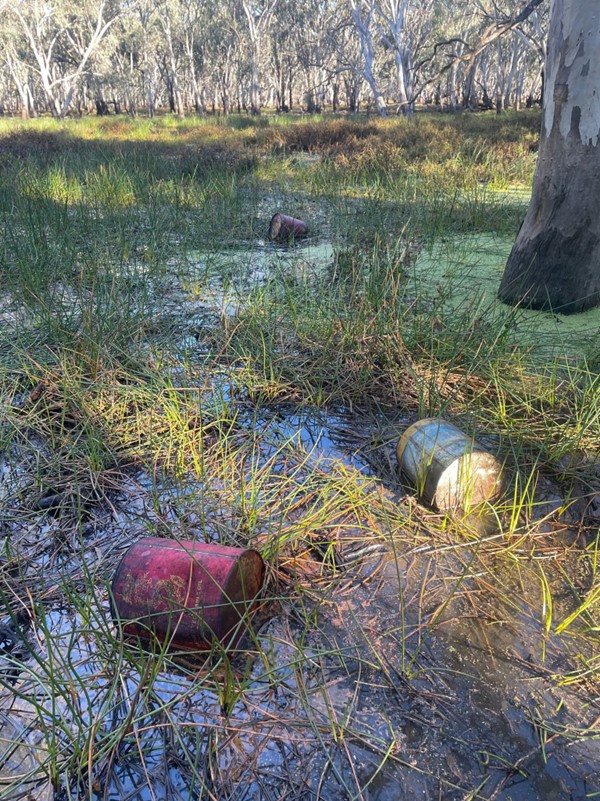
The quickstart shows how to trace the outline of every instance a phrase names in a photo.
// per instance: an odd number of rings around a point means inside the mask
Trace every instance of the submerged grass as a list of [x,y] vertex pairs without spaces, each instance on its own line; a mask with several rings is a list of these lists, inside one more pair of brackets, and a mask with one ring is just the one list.
[[[596,753],[590,751],[581,770],[551,746],[567,742],[589,748],[597,718],[599,601],[597,510],[600,395],[592,353],[545,349],[542,362],[532,340],[520,336],[521,310],[500,311],[485,289],[460,301],[445,262],[456,264],[483,239],[513,237],[524,211],[535,155],[537,114],[418,116],[415,120],[169,119],[0,122],[1,230],[0,356],[3,534],[2,594],[9,626],[21,633],[23,651],[6,648],[0,674],[2,709],[28,726],[5,727],[36,787],[45,776],[59,798],[263,798],[285,786],[291,797],[508,799],[512,778],[525,775],[532,800],[568,780],[595,788]],[[192,662],[154,642],[152,654],[124,641],[109,609],[109,578],[128,545],[143,533],[258,547],[268,564],[267,601],[239,654],[218,647]],[[441,414],[479,436],[506,460],[508,490],[502,503],[467,517],[435,515],[402,489],[393,456],[396,437],[409,420]],[[279,210],[309,219],[314,246],[328,239],[334,250],[264,245],[269,217]],[[460,711],[485,686],[506,700],[508,711],[491,707],[499,736],[491,735],[481,708],[471,708],[481,729],[466,735]],[[28,797],[33,783],[0,767],[0,798]],[[321,408],[326,422],[304,420]],[[525,679],[534,664],[535,693]],[[528,752],[512,729],[528,735]]]

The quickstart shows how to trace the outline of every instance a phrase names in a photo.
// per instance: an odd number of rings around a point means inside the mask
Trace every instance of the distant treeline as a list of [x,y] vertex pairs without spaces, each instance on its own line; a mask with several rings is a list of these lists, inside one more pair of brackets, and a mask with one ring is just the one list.
[[47,112],[58,118],[71,113],[120,113],[153,115],[163,109],[179,115],[244,111],[257,114],[266,107],[280,111],[373,110],[380,114],[410,113],[420,104],[447,110],[462,108],[517,108],[540,101],[549,3],[544,0],[291,0],[7,0],[0,2],[0,112],[30,117]]

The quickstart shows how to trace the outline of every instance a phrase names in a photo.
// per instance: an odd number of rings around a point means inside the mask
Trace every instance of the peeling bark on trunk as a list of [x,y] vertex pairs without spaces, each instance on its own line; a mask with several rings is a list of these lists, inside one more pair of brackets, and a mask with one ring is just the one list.
[[545,72],[545,105],[538,163],[534,179],[532,199],[525,219],[508,260],[499,290],[499,298],[507,303],[571,313],[576,313],[600,304],[600,19],[596,0],[554,0],[551,13],[548,50]]

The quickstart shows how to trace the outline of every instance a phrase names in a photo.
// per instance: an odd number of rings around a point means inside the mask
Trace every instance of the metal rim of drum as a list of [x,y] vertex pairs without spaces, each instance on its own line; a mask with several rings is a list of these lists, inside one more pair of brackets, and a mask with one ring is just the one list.
[[273,215],[273,216],[270,222],[269,229],[269,240],[276,240],[279,236],[282,225],[282,216],[279,212]]
[[[494,456],[484,451],[475,450],[463,457],[457,459],[444,470],[438,480],[435,492],[432,501],[436,508],[449,511],[458,508],[466,510],[484,503],[491,503],[497,500],[501,496],[503,489],[501,466]],[[464,478],[460,475],[463,470],[468,477]]]

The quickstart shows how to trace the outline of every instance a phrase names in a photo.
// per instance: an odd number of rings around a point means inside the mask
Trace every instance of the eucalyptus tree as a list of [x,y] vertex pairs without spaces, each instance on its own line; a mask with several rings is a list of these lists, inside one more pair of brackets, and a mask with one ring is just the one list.
[[157,61],[155,57],[157,48],[156,36],[157,20],[157,9],[155,0],[134,0],[133,8],[136,19],[139,24],[141,35],[140,50],[141,48],[140,58],[143,88],[148,116],[153,117],[156,110],[156,98],[160,73]]
[[326,39],[328,49],[331,54],[329,64],[332,106],[334,111],[338,111],[343,94],[347,109],[351,113],[358,111],[364,82],[360,44],[357,38],[350,10],[346,0],[330,0],[330,8],[329,21],[324,35]]
[[596,0],[554,0],[552,4],[545,71],[544,109],[538,161],[529,208],[508,260],[499,290],[499,297],[506,302],[569,313],[578,312],[600,304],[600,117],[600,17]]
[[[323,108],[329,93],[333,100],[333,87],[336,76],[335,49],[332,45],[332,38],[339,21],[339,3],[335,0],[307,0],[302,4],[289,0],[280,0],[277,10],[277,15],[272,24],[273,60],[276,66],[281,66],[281,57],[285,54],[288,65],[294,70],[294,74],[288,72],[288,103],[283,103],[286,107],[290,106],[290,90],[296,77],[296,85],[301,86],[307,112],[320,112]],[[313,25],[316,19],[320,20],[318,29]]]
[[275,92],[277,110],[286,112],[292,109],[294,105],[294,87],[297,83],[297,75],[299,68],[299,60],[302,48],[305,6],[292,0],[279,0],[277,11],[272,24],[270,34],[270,64]]
[[261,50],[276,7],[279,0],[240,0],[244,15],[246,19],[250,50],[250,106],[253,114],[259,114],[261,110],[260,87],[260,68]]
[[146,98],[146,103],[150,117],[154,114],[157,96],[165,90],[170,111],[181,116],[192,106],[198,114],[204,110],[204,90],[200,80],[205,64],[206,39],[205,32],[209,22],[213,3],[208,0],[135,0],[136,18],[139,31],[136,37]]
[[299,24],[303,17],[304,7],[293,0],[279,0],[277,11],[271,27],[270,44],[270,57],[275,91],[276,105],[277,111],[290,111],[294,104],[293,89],[298,68],[298,39],[303,33],[299,28]]
[[387,103],[375,69],[376,41],[374,27],[377,11],[377,0],[349,0],[352,18],[360,44],[362,59],[362,68],[364,79],[370,88],[377,111],[382,116],[387,116]]
[[180,89],[180,68],[182,44],[181,31],[175,31],[181,18],[177,6],[177,0],[155,0],[156,6],[156,17],[161,30],[160,43],[160,63],[162,75],[166,86],[170,111],[180,116],[184,116],[184,109]]
[[133,13],[126,18],[122,18],[113,28],[112,33],[117,41],[111,55],[111,79],[119,96],[123,106],[131,116],[135,116],[138,110],[138,106],[144,103],[144,83],[140,79],[141,73],[140,66],[142,59],[142,35],[141,24],[137,14]]
[[354,28],[351,18],[342,19],[331,35],[332,43],[335,54],[336,69],[337,73],[342,79],[344,87],[346,105],[349,112],[354,113],[359,111],[364,85],[364,74],[362,66],[362,54],[360,45],[354,32]]
[[514,91],[515,97],[515,105],[520,106],[520,93],[517,86],[518,80],[527,48],[521,38],[514,32],[502,40],[496,41],[496,72],[497,76],[496,83],[496,109],[498,113],[509,107]]
[[383,45],[394,54],[395,74],[395,97],[399,111],[404,114],[412,114],[415,97],[415,61],[431,30],[431,18],[435,0],[379,0],[375,7],[378,35]]
[[[540,77],[543,64],[543,45],[540,45],[540,38],[544,40],[544,34],[540,35],[546,8],[539,2],[522,3],[515,11],[514,3],[495,1],[483,19],[475,52],[480,51],[478,57],[481,62],[485,56],[489,55],[489,73],[481,83],[486,96],[495,95],[496,110],[500,112],[512,105],[516,108],[520,107],[527,75],[532,75],[534,82]],[[489,38],[493,39],[490,44],[484,44]],[[529,93],[534,90],[530,86]]]
[[474,0],[467,4],[460,0],[436,0],[433,10],[434,30],[430,35],[431,57],[427,60],[428,80],[438,82],[440,90],[445,79],[444,93],[454,109],[460,101],[465,107],[475,107],[482,103],[491,107],[496,101],[500,107],[521,97],[528,82],[530,94],[539,79],[543,60],[547,5],[543,0]]
[[481,11],[485,24],[479,34],[478,38],[470,48],[469,59],[473,60],[493,43],[512,29],[521,24],[541,5],[546,1],[544,0],[512,0],[501,3],[496,0],[475,0],[473,5]]
[[206,0],[205,20],[202,30],[205,75],[212,95],[212,106],[214,111],[218,105],[226,116],[232,111],[236,77],[240,71],[239,63],[242,55],[240,43],[243,39],[242,25],[239,17],[241,10],[233,3],[225,3],[220,0]]
[[36,109],[35,100],[32,89],[34,78],[33,65],[28,61],[27,46],[14,21],[9,20],[5,14],[0,29],[0,50],[2,54],[0,63],[5,67],[1,70],[5,78],[6,84],[5,89],[7,97],[10,97],[10,82],[16,88],[20,113],[24,119],[36,115]]
[[[466,79],[464,98],[465,105],[472,105],[474,98],[474,87],[478,64],[482,56],[491,52],[494,46],[496,51],[498,70],[506,69],[506,63],[511,56],[502,49],[512,32],[523,31],[523,26],[546,0],[484,0],[475,0],[472,7],[479,20],[477,34],[471,37],[464,56]],[[502,77],[496,72],[496,91],[502,95]],[[517,43],[517,57],[521,54]],[[502,98],[498,102],[501,107]],[[490,88],[486,85],[486,90]]]
[[528,93],[528,100],[532,99],[535,93],[539,90],[540,98],[543,85],[543,68],[546,60],[549,18],[548,5],[546,4],[535,10],[528,19],[527,24],[519,33],[527,38],[530,46],[529,59],[535,54],[535,69],[527,69],[526,78],[529,82]]
[[495,63],[497,78],[497,111],[511,107],[519,110],[526,95],[530,103],[541,88],[541,76],[545,55],[545,47],[542,43],[545,33],[538,39],[538,32],[542,31],[543,20],[537,14],[521,26],[516,27],[495,43],[496,54]]
[[118,0],[92,0],[83,4],[73,0],[17,0],[6,7],[6,12],[16,21],[26,47],[28,63],[34,68],[39,76],[47,105],[53,116],[62,117],[67,113],[74,95],[80,84],[93,54],[123,11]]
[[126,102],[124,98],[128,97],[125,84],[115,65],[118,52],[121,45],[121,35],[120,19],[110,30],[105,37],[101,47],[97,48],[91,58],[82,83],[74,94],[71,107],[75,107],[79,114],[89,110],[95,106],[96,112],[100,115],[108,114],[112,105],[115,113],[121,113]]
[[431,34],[433,27],[434,12],[439,12],[439,3],[435,0],[349,0],[353,19],[361,45],[364,67],[364,76],[372,91],[378,112],[383,115],[387,113],[387,106],[382,96],[388,93],[387,87],[381,84],[381,68],[377,77],[375,68],[376,60],[387,70],[387,61],[391,53],[393,59],[393,80],[389,83],[398,112],[410,115],[414,109],[414,102],[424,87],[417,85],[418,74],[425,50],[431,46]]
[[201,82],[201,77],[204,71],[207,47],[203,34],[208,21],[208,3],[204,0],[178,0],[179,19],[181,34],[181,42],[186,62],[186,79],[189,95],[196,113],[200,114],[205,111],[205,90]]
[[460,86],[467,105],[498,94],[500,104],[518,103],[540,78],[538,66],[543,46],[543,0],[373,0],[187,0],[17,0],[0,0],[0,64],[4,65],[2,78],[14,106],[27,115],[44,108],[61,117],[77,102],[80,107],[94,99],[99,113],[106,113],[112,101],[116,112],[125,106],[132,113],[143,104],[151,117],[166,99],[171,111],[180,115],[192,108],[201,114],[209,97],[227,113],[237,100],[237,106],[259,114],[263,102],[276,102],[278,109],[290,108],[300,97],[310,111],[331,103],[336,110],[345,91],[347,107],[356,111],[361,96],[369,91],[378,112],[386,115],[390,104],[401,113],[411,113],[416,100],[441,102],[446,95],[452,107],[457,105]]

